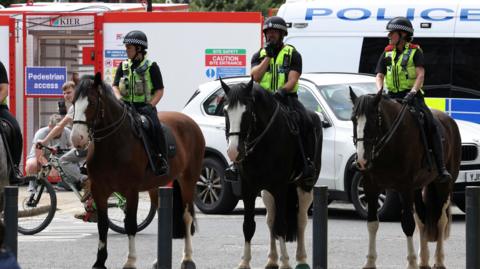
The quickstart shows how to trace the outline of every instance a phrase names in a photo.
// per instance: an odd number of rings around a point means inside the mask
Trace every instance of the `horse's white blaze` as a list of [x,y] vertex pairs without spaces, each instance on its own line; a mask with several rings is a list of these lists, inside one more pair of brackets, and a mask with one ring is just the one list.
[[126,263],[125,262],[124,268],[135,268],[136,261],[137,257],[136,253],[135,236],[131,235],[128,236],[129,244],[129,251]]
[[[89,141],[88,128],[85,124],[73,124],[71,135],[71,139],[73,144],[76,148],[83,148],[87,145]],[[88,97],[81,97],[76,100],[74,107],[74,117],[73,121],[81,121],[86,122],[86,117],[85,113],[88,106]]]
[[364,267],[367,268],[375,268],[376,266],[377,253],[376,250],[376,237],[379,226],[379,221],[373,221],[367,223],[367,226],[369,234],[369,245],[366,263]]
[[[365,150],[363,141],[357,141],[357,162],[363,166],[367,163],[364,157]],[[362,115],[358,117],[357,122],[357,139],[364,138],[364,130],[366,123],[366,119],[365,115]]]
[[[243,114],[246,110],[246,106],[242,104],[238,104],[238,105],[232,108],[233,109],[228,108],[229,126],[229,133],[233,133],[240,132],[241,120]],[[228,144],[227,153],[231,161],[235,161],[238,157],[238,153],[239,135],[233,135],[228,137]]]

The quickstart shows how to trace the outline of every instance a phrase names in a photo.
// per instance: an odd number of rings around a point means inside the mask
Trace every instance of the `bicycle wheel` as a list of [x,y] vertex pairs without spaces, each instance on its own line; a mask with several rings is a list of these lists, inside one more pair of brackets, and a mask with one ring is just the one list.
[[28,235],[32,235],[41,231],[47,227],[54,217],[57,205],[57,200],[55,191],[51,184],[43,178],[36,181],[37,185],[35,192],[30,192],[27,190],[28,186],[19,186],[18,207],[18,230],[21,234]]
[[[109,226],[113,231],[124,234],[126,233],[124,226],[125,213],[126,207],[126,200],[121,194],[117,193],[113,193],[108,200],[108,214]],[[148,192],[139,192],[139,198],[137,214],[137,232],[139,232],[146,228],[152,221],[156,213],[156,208],[151,200],[151,198]]]

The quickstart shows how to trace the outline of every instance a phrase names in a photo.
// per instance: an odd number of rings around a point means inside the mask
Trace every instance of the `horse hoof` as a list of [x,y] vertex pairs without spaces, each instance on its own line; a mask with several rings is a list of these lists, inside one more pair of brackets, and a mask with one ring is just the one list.
[[433,269],[446,269],[446,267],[444,266],[440,266],[434,265]]
[[376,269],[376,267],[364,267],[361,269]]
[[431,267],[429,266],[420,266],[419,269],[431,269]]
[[266,268],[264,269],[278,269],[279,268],[278,265],[269,265],[264,267]]
[[299,264],[294,268],[297,269],[310,269],[310,266],[307,264]]
[[195,263],[192,261],[183,261],[181,265],[181,269],[196,269]]
[[123,269],[136,269],[136,267],[123,267]]

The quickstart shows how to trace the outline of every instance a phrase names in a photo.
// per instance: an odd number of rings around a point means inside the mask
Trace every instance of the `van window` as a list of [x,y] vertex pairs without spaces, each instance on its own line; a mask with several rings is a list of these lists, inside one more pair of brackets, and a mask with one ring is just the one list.
[[[475,64],[480,62],[480,51],[474,48],[480,47],[480,39],[466,38],[415,38],[413,42],[420,45],[424,53],[426,73],[424,87],[427,96],[432,97],[476,98],[480,95],[480,78],[479,74],[474,72],[479,69]],[[366,73],[374,73],[378,59],[387,44],[387,38],[364,38],[359,66],[359,72]]]

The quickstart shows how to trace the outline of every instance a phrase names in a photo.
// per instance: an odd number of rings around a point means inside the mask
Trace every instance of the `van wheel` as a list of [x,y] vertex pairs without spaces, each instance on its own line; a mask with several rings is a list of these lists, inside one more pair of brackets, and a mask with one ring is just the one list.
[[[397,193],[392,191],[385,191],[380,193],[378,200],[378,215],[380,220],[385,221],[396,221],[400,219],[401,206],[399,198]],[[353,178],[351,188],[351,199],[356,211],[362,218],[367,219],[368,214],[367,203],[363,182],[363,178],[362,173],[356,172]]]
[[206,214],[220,214],[229,213],[236,207],[238,200],[233,193],[231,186],[228,182],[225,181],[224,174],[225,167],[222,162],[215,158],[207,157],[204,160],[201,174],[196,186],[196,194],[195,203],[199,210]]

